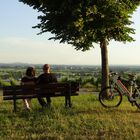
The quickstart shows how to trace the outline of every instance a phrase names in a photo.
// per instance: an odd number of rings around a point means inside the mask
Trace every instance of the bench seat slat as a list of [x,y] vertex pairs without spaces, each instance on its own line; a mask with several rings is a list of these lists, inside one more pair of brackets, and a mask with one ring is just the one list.
[[[37,98],[39,96],[36,94],[32,95],[30,95],[26,96],[28,95],[24,96],[22,95],[20,96],[16,96],[16,99],[20,99],[33,98]],[[6,100],[13,100],[14,98],[14,96],[4,96],[3,99]]]
[[4,90],[3,93],[4,96],[11,95],[15,95],[13,94],[18,95],[22,95],[25,94],[23,95],[34,94],[40,94],[40,93],[44,94],[48,94],[58,92],[65,92],[69,93],[69,89],[64,88],[60,88],[54,89],[55,88],[51,89],[47,89],[43,88],[45,89],[31,89],[33,90],[29,89],[25,89],[13,90],[15,91],[11,90]]
[[[23,99],[32,98],[36,98],[40,97],[38,94],[33,94],[35,95],[24,95],[16,96],[16,99]],[[46,97],[48,96],[53,97],[66,96],[66,94],[62,94],[58,93],[59,94],[56,94],[52,95],[54,94],[50,95],[42,95],[41,93],[41,97]],[[12,96],[4,96],[3,99],[6,100],[12,100],[15,98]],[[74,96],[77,96],[79,94],[77,93],[75,93],[70,95]]]

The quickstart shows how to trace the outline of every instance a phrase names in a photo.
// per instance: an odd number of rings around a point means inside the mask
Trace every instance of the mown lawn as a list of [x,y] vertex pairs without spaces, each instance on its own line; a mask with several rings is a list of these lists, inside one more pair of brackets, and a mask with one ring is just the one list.
[[73,103],[74,107],[72,108],[64,108],[64,98],[58,97],[60,98],[52,98],[52,107],[47,109],[43,112],[36,99],[31,100],[33,101],[32,111],[28,113],[24,111],[22,105],[22,101],[18,100],[18,107],[19,111],[16,113],[12,112],[13,107],[11,101],[3,101],[1,96],[0,99],[0,140],[96,140],[94,139],[103,140],[140,140],[140,112],[135,106],[133,107],[125,98],[119,108],[113,109],[106,109],[101,106],[98,100],[97,95],[89,94],[79,94],[81,95],[72,98]]

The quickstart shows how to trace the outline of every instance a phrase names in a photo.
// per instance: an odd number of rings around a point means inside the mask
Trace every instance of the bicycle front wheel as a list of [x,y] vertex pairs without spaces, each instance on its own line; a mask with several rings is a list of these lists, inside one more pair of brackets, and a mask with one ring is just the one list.
[[113,87],[107,87],[102,90],[101,91],[99,94],[99,100],[101,104],[105,107],[111,108],[112,107],[116,107],[120,105],[122,101],[122,95],[118,89]]
[[140,109],[140,87],[136,90],[135,90],[133,95],[131,96],[137,101],[134,101],[135,105]]

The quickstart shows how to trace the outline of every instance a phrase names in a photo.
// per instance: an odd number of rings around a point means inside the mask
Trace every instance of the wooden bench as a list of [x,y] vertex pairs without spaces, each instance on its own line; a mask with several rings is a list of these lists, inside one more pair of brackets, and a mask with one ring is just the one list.
[[39,97],[55,97],[64,96],[65,98],[65,106],[72,107],[71,96],[75,96],[78,95],[77,91],[79,91],[79,84],[75,82],[67,82],[65,83],[53,83],[45,85],[29,85],[9,86],[3,87],[3,100],[13,100],[14,111],[16,112],[17,111],[17,107],[16,102],[18,99],[38,98]]

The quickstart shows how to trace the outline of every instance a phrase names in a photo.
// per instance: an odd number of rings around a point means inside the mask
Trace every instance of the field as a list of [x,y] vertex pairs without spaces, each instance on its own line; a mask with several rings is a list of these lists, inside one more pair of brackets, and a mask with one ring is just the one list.
[[72,97],[73,104],[73,108],[64,108],[64,98],[62,97],[56,98],[52,98],[52,104],[51,108],[47,108],[44,112],[41,108],[36,99],[32,100],[32,112],[25,112],[22,106],[22,101],[18,100],[18,107],[19,111],[16,113],[12,113],[12,101],[3,101],[1,95],[0,100],[0,140],[96,140],[94,139],[101,140],[139,140],[140,136],[140,112],[135,106],[131,106],[131,105],[124,97],[122,104],[118,108],[112,109],[106,109],[101,106],[98,100],[98,95],[89,93],[87,94],[81,94],[76,97]]

